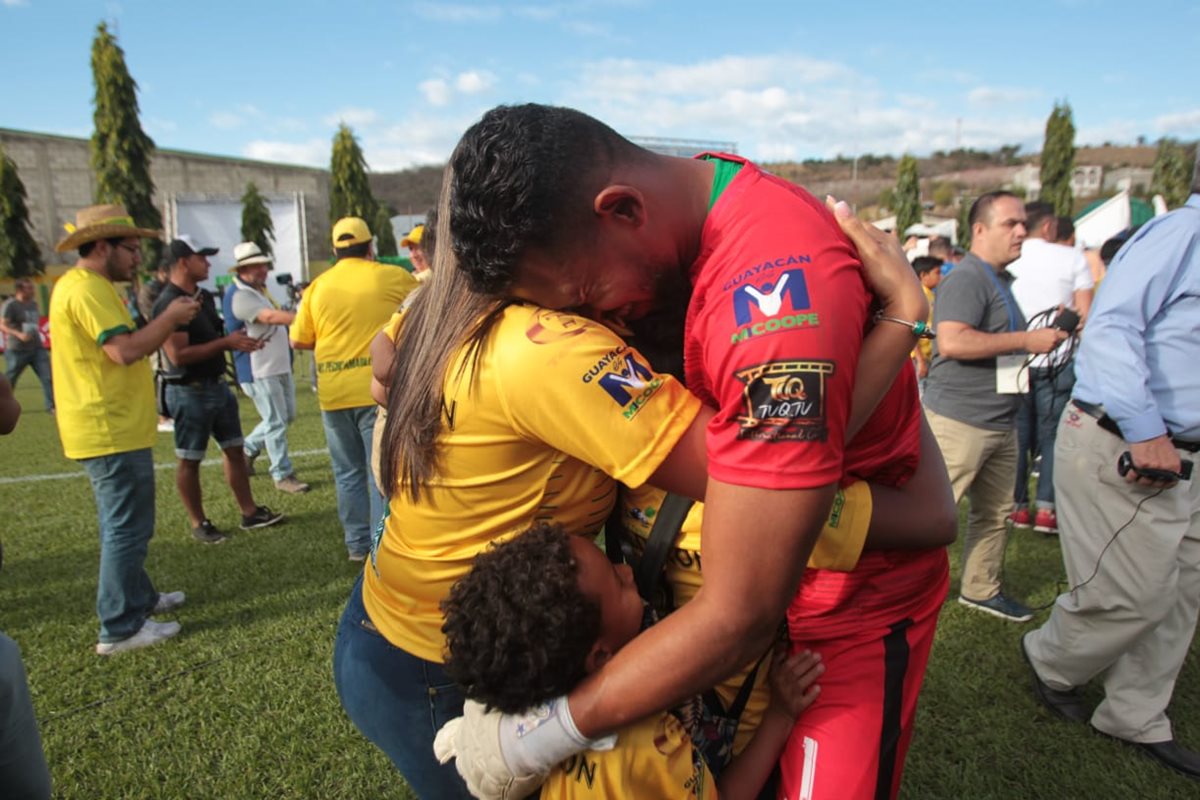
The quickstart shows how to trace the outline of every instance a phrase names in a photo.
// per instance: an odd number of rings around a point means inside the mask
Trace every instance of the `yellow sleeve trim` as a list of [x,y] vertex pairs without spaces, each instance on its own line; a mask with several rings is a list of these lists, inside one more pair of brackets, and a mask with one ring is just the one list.
[[866,482],[858,481],[837,492],[831,510],[808,562],[810,568],[850,571],[855,568],[863,550],[871,519],[873,505],[869,486]]

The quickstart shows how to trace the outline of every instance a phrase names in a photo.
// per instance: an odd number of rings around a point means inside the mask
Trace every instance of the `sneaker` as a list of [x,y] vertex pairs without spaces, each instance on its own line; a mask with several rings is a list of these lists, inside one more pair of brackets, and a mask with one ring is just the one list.
[[348,554],[348,560],[352,562],[364,562],[367,556],[367,553],[354,553],[352,552]]
[[113,655],[118,653],[150,646],[167,640],[179,633],[181,628],[179,622],[169,622],[163,623],[147,618],[139,631],[131,637],[120,641],[107,643],[98,643],[95,648],[97,654],[103,656]]
[[175,592],[159,593],[157,602],[152,613],[157,614],[167,613],[183,605],[186,599],[185,593],[181,591]]
[[165,419],[159,421],[157,424],[157,432],[174,432],[174,423],[172,419]]
[[247,452],[245,456],[247,470],[247,475],[252,477],[257,475],[255,467],[255,462],[260,453],[251,454]]
[[265,506],[259,505],[251,516],[243,516],[240,527],[244,530],[263,528],[279,523],[285,518],[282,513],[275,512]]
[[1054,510],[1048,509],[1039,509],[1034,519],[1033,530],[1048,535],[1057,535],[1058,533],[1056,514]]
[[275,481],[275,487],[280,491],[292,494],[298,494],[308,492],[310,488],[310,485],[297,479],[294,475],[289,475],[282,479]]
[[209,520],[205,519],[200,524],[192,529],[192,535],[194,539],[206,544],[217,544],[225,541],[227,537],[212,524]]
[[973,600],[960,595],[958,599],[959,603],[970,608],[984,612],[1008,621],[1017,622],[1026,622],[1032,619],[1033,613],[1029,608],[1018,602],[1009,598],[1001,592],[987,600]]
[[1006,520],[1011,523],[1013,527],[1028,528],[1031,526],[1031,515],[1028,507],[1021,506],[1015,509],[1006,517]]

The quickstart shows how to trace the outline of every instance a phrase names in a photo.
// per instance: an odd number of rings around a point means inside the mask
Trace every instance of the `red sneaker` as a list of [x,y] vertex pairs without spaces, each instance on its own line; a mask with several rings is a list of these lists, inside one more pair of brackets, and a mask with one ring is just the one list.
[[1018,507],[1005,518],[1015,527],[1030,528],[1032,520],[1028,507]]
[[1039,509],[1036,514],[1034,521],[1033,530],[1048,535],[1057,535],[1058,533],[1056,513],[1052,510],[1043,509]]

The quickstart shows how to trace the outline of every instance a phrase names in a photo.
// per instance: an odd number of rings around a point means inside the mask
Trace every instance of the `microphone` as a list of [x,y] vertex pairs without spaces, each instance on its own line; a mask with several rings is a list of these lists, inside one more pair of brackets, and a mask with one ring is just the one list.
[[1064,308],[1058,315],[1051,326],[1069,334],[1073,334],[1079,326],[1080,321],[1080,317],[1078,313],[1068,308]]

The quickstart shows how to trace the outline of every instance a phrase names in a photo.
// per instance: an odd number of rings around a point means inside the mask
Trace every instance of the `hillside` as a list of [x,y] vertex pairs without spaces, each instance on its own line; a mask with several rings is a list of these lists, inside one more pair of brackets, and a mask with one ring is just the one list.
[[[923,195],[935,204],[935,209],[951,214],[959,196],[970,196],[1008,184],[1021,166],[1037,162],[1037,154],[1019,154],[1017,146],[1005,146],[992,152],[964,148],[947,152],[937,151],[927,157],[917,158]],[[852,203],[869,216],[884,194],[894,185],[898,160],[896,156],[867,154],[855,160],[844,156],[829,160],[764,163],[764,169],[804,186],[818,196],[829,194]],[[442,178],[442,166],[426,166],[410,170],[369,174],[371,188],[377,198],[389,205],[394,212],[419,214],[436,204]],[[1155,158],[1156,146],[1124,146],[1079,147],[1076,156],[1076,165],[1100,165],[1106,168],[1126,166],[1151,167]]]

